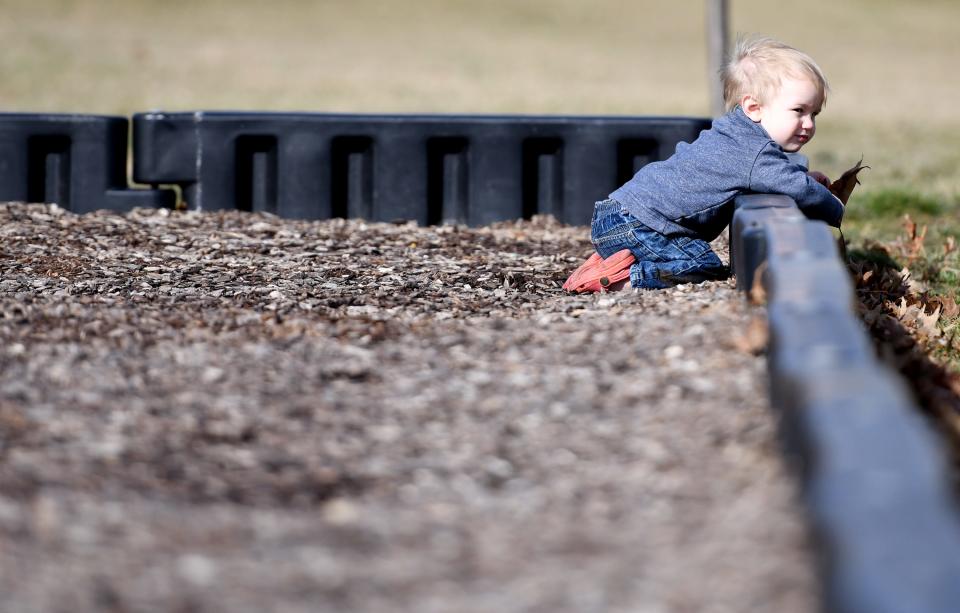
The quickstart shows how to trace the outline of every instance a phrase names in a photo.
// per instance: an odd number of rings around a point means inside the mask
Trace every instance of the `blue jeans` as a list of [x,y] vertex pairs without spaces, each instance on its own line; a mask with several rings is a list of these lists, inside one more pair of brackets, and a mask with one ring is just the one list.
[[623,249],[629,249],[638,260],[630,268],[630,284],[634,288],[662,289],[681,283],[698,282],[728,278],[728,269],[705,241],[687,236],[667,237],[646,226],[629,213],[621,203],[609,199],[596,203],[591,224],[591,239],[599,255],[605,258]]

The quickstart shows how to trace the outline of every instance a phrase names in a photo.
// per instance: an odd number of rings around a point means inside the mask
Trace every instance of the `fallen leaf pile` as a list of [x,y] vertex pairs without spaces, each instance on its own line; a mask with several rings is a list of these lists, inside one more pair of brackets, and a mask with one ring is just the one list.
[[[877,341],[882,357],[900,371],[913,387],[922,405],[944,423],[952,433],[960,450],[960,374],[937,360],[935,356],[947,352],[957,355],[960,351],[960,309],[953,295],[932,295],[924,282],[914,278],[910,266],[919,267],[930,260],[929,248],[925,246],[926,228],[919,228],[908,216],[905,220],[905,233],[897,240],[887,245],[868,243],[865,254],[850,260],[850,268],[854,279],[861,317]],[[956,250],[955,240],[948,237],[933,259],[949,258]]]

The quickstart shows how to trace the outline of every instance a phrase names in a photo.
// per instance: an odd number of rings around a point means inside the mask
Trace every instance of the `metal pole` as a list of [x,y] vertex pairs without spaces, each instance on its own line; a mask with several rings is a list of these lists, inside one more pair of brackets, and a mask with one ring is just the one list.
[[722,86],[719,74],[722,67],[728,47],[728,0],[707,0],[707,36],[710,103],[711,112],[716,116],[722,115],[724,110]]

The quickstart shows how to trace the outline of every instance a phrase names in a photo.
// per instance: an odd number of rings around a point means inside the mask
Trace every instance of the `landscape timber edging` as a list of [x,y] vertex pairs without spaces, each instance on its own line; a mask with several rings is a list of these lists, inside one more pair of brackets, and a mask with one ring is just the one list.
[[866,330],[856,316],[853,284],[841,259],[832,233],[825,223],[806,219],[791,198],[781,195],[753,194],[737,197],[730,235],[732,264],[739,289],[749,292],[759,280],[766,294],[769,335],[768,361],[771,403],[780,416],[780,430],[788,459],[797,466],[817,543],[824,586],[824,609],[832,613],[954,613],[960,604],[960,515],[951,482],[945,446],[921,412],[900,375],[878,361]]

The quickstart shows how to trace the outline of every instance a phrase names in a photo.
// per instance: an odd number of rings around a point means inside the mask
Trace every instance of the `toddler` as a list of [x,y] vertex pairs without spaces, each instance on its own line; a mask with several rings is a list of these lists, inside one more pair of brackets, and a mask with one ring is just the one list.
[[595,205],[590,236],[596,251],[563,285],[566,290],[579,292],[621,289],[628,281],[632,288],[665,288],[680,283],[725,278],[729,272],[709,245],[731,221],[735,196],[748,192],[784,194],[794,199],[805,216],[839,227],[844,211],[842,203],[828,190],[829,179],[821,173],[808,171],[788,159],[786,153],[799,151],[815,135],[815,120],[826,100],[828,85],[819,67],[808,55],[768,37],[738,40],[734,53],[722,72],[726,114],[716,119],[693,143],[679,143],[674,154],[666,160],[645,165],[628,182]]

